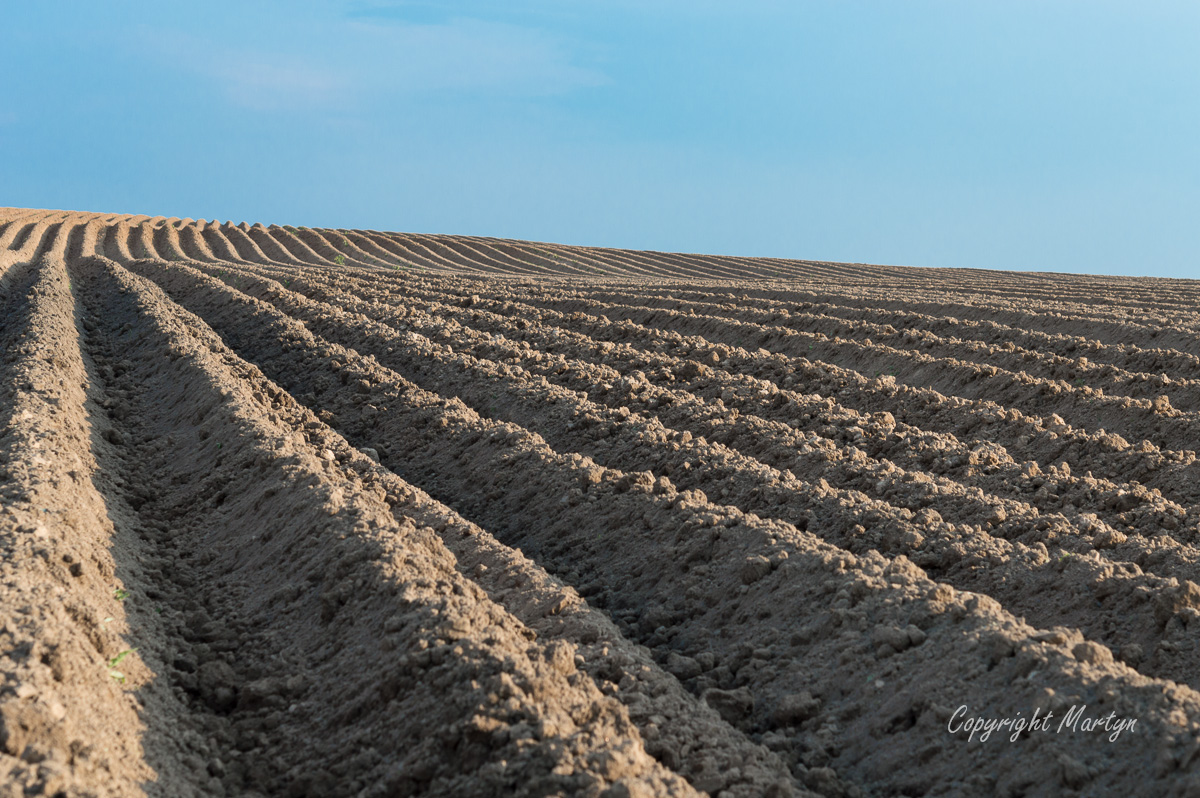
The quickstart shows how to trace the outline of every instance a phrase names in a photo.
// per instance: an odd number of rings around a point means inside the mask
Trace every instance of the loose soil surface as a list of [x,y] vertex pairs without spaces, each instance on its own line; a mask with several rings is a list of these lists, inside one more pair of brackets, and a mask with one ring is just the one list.
[[498,240],[0,208],[0,782],[6,795],[554,796],[1191,795],[1200,792],[1200,283],[1181,281],[907,268],[629,251]]

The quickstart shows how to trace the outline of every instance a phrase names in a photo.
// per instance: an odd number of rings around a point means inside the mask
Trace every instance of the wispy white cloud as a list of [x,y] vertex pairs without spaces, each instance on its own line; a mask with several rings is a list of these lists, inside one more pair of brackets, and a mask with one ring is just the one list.
[[239,54],[212,68],[211,74],[223,82],[231,99],[244,107],[261,110],[270,110],[333,105],[348,86],[348,82],[336,74],[281,58],[273,60],[260,54]]
[[215,82],[231,102],[246,109],[264,111],[287,110],[311,110],[331,107],[354,85],[350,75],[346,72],[295,54],[274,51],[239,49],[210,42],[188,34],[143,30],[143,39],[160,59],[182,71],[198,75]]
[[289,27],[286,35],[261,36],[262,44],[217,43],[177,31],[143,30],[141,45],[155,54],[157,60],[215,83],[231,102],[242,108],[261,111],[346,109],[348,105],[363,107],[390,97],[474,92],[492,97],[547,97],[609,82],[600,71],[576,64],[568,44],[555,35],[534,28],[470,18],[457,18],[418,23],[395,19],[336,17]]
[[607,84],[608,80],[600,71],[573,63],[570,49],[561,39],[534,28],[469,18],[458,18],[436,23],[391,22],[359,19],[347,22],[347,37],[370,52],[378,69],[371,82],[399,92],[484,91],[509,95],[540,96],[563,94],[576,89]]

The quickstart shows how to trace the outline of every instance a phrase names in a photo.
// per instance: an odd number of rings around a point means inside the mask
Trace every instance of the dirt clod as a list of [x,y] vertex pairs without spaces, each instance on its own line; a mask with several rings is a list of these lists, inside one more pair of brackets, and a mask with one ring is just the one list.
[[[1185,795],[1200,777],[1200,750],[1185,732],[1199,725],[1200,463],[1191,443],[1200,431],[1200,289],[1188,281],[902,268],[602,249],[493,239],[0,209],[0,770],[9,793],[58,795],[482,795],[697,796],[1051,794]],[[961,706],[972,720],[1087,710],[1076,732],[968,739],[952,722]],[[1089,722],[1106,714],[1138,723],[1112,739]]]

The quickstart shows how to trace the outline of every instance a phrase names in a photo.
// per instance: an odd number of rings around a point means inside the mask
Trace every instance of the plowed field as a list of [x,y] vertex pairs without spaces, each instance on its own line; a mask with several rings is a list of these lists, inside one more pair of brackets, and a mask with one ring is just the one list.
[[1191,795],[1200,790],[1200,285],[1194,282],[902,268],[613,250],[503,240],[0,209],[0,668],[0,779],[9,795],[543,796]]

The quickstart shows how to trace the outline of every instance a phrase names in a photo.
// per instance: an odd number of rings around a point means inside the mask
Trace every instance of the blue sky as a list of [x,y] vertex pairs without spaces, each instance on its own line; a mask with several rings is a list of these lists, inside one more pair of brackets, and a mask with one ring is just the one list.
[[187,4],[115,0],[103,4],[67,1],[9,7],[0,35],[0,205],[496,236],[607,246],[912,265],[1200,277],[1200,4],[966,0],[831,0],[827,2],[543,1],[428,3],[315,0]]

